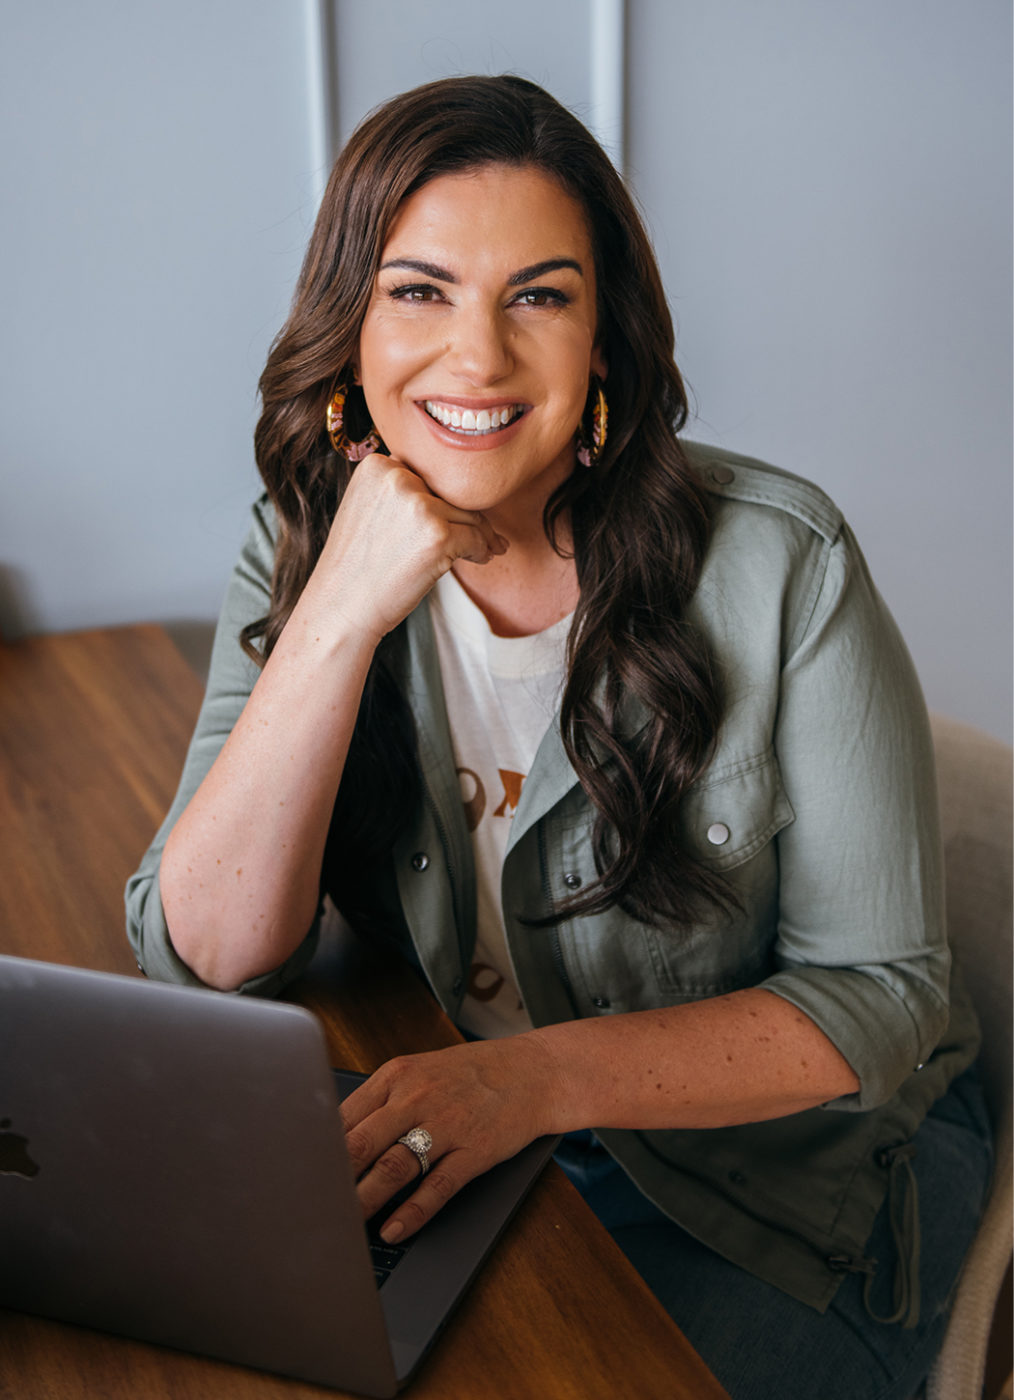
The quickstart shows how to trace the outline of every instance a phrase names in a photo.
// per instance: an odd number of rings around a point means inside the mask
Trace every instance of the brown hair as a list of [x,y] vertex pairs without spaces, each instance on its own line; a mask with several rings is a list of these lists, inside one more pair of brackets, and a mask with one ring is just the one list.
[[[688,919],[700,898],[722,901],[726,887],[678,846],[676,822],[680,797],[708,763],[721,708],[707,647],[683,615],[696,587],[709,534],[707,499],[688,466],[676,435],[687,417],[686,393],[674,362],[673,328],[654,255],[633,202],[608,158],[581,123],[544,90],[518,77],[459,77],[429,84],[387,102],[360,124],[334,165],[287,320],[260,380],[263,408],[255,438],[258,466],[278,515],[279,529],[271,606],[266,617],[244,629],[243,644],[257,658],[271,651],[318,558],[353,466],[333,451],[324,428],[326,402],[353,359],[387,233],[403,199],[439,175],[495,164],[534,167],[555,179],[585,211],[596,261],[599,339],[608,363],[609,435],[603,454],[591,469],[578,468],[547,503],[544,524],[551,542],[562,515],[570,517],[580,596],[569,639],[561,728],[570,761],[597,814],[593,840],[599,880],[555,910],[551,921],[616,905],[646,922]],[[393,814],[406,811],[420,788],[411,718],[390,672],[392,636],[380,644],[368,682],[331,827],[352,864],[388,850],[397,830]],[[624,730],[630,699],[641,702],[648,721],[635,735]]]

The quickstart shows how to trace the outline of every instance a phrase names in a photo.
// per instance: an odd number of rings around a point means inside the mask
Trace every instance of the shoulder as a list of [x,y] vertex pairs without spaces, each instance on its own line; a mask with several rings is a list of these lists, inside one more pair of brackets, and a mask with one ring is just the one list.
[[264,616],[270,605],[279,527],[275,511],[265,494],[256,500],[251,509],[245,537],[242,541],[227,586],[220,616],[219,632],[236,636],[244,626]]
[[[682,445],[689,463],[700,483],[714,501],[717,521],[728,515],[748,517],[756,527],[765,513],[773,513],[772,523],[779,522],[792,533],[792,522],[798,522],[829,545],[837,539],[844,523],[841,511],[821,489],[808,480],[754,458],[695,442],[683,441]],[[761,510],[741,510],[740,507],[755,507]]]
[[276,547],[279,531],[278,514],[265,491],[255,501],[251,509],[251,521],[248,542],[262,549],[268,549],[273,556]]
[[778,656],[783,664],[821,618],[836,608],[857,573],[865,573],[864,562],[839,508],[819,487],[801,477],[746,456],[694,443],[683,443],[688,461],[712,503],[712,533],[690,613],[730,664],[742,666],[744,656],[752,651]]
[[264,492],[253,504],[246,536],[241,547],[235,570],[236,574],[269,589],[273,572],[279,533],[279,523],[275,509]]

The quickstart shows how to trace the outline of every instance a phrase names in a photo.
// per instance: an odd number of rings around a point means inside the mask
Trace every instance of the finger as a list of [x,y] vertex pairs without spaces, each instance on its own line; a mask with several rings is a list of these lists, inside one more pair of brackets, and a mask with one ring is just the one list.
[[415,1123],[404,1124],[405,1115],[412,1113],[415,1097],[409,1096],[398,1108],[391,1099],[401,1087],[402,1077],[412,1064],[412,1057],[399,1057],[385,1063],[341,1102],[340,1111],[346,1136],[346,1149],[358,1176]]
[[478,564],[488,563],[492,557],[503,555],[508,547],[508,541],[500,535],[484,520],[480,523],[480,517],[466,515],[459,521],[449,516],[447,526],[447,567],[451,567],[457,559],[465,559]]
[[508,540],[496,531],[482,512],[477,512],[474,517],[475,521],[492,554],[501,555],[506,552],[509,546]]
[[380,1229],[380,1236],[386,1242],[392,1244],[408,1238],[420,1229],[465,1185],[484,1169],[470,1153],[460,1150],[446,1153],[422,1180],[418,1188],[406,1201],[402,1202]]
[[418,1157],[404,1145],[396,1142],[380,1155],[369,1170],[357,1184],[357,1193],[365,1219],[371,1219],[394,1197],[406,1188],[416,1184],[421,1178],[422,1168]]
[[[383,1106],[346,1131],[346,1148],[356,1176],[360,1177],[383,1156],[407,1129],[404,1125],[404,1110],[400,1113],[392,1107]],[[399,1155],[405,1155],[412,1159],[409,1149],[399,1148]]]
[[346,1132],[350,1131],[372,1114],[384,1106],[388,1098],[388,1087],[380,1081],[379,1074],[373,1074],[359,1085],[340,1102],[340,1113]]

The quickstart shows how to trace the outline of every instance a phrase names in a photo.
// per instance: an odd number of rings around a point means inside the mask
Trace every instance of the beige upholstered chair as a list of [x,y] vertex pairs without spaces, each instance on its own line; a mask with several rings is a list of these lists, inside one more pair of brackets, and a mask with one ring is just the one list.
[[1011,751],[1005,745],[972,728],[939,716],[933,719],[945,853],[948,929],[983,1027],[981,1066],[995,1133],[996,1157],[994,1179],[987,1211],[964,1268],[943,1347],[926,1385],[927,1400],[981,1400],[988,1345],[996,1302],[1012,1252],[1012,788]]

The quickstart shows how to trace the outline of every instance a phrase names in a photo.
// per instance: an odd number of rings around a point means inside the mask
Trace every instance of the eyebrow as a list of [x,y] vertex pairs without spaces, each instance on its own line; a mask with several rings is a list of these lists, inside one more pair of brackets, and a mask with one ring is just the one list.
[[[583,277],[583,270],[579,262],[570,258],[555,258],[545,260],[518,270],[508,278],[508,285],[515,286],[524,285],[551,272],[567,268],[572,269]],[[397,258],[383,264],[379,271],[390,269],[402,269],[414,271],[438,281],[456,285],[459,279],[449,270],[423,260],[405,257]]]
[[579,262],[570,258],[558,258],[545,260],[522,269],[512,274],[508,280],[510,286],[518,286],[537,279],[551,272],[566,268],[570,268],[583,277],[583,270]]

